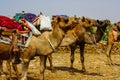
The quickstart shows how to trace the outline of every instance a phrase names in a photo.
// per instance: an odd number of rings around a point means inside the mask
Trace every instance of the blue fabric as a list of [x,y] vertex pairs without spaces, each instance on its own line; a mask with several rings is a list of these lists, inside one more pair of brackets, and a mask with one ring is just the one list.
[[36,17],[36,15],[32,13],[26,13],[24,16],[25,19],[31,23],[33,22]]

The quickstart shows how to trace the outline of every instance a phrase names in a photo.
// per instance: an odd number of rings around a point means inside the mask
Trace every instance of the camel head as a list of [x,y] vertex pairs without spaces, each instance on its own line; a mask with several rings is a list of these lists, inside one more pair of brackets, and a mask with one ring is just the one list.
[[72,26],[76,23],[77,23],[77,21],[76,17],[65,17],[61,16],[57,16],[53,18],[52,24],[53,28],[59,26],[59,28],[60,28],[65,32],[63,33],[67,33],[67,31],[71,29]]
[[99,25],[99,27],[101,27],[106,26],[111,24],[110,20],[106,19],[107,20],[97,20],[97,21]]
[[98,24],[97,20],[89,18],[87,18],[83,16],[84,17],[79,18],[79,22],[82,27],[88,28],[92,26],[98,26]]
[[106,19],[107,20],[97,20],[98,24],[98,27],[101,28],[102,31],[104,32],[107,26],[111,24],[110,20]]

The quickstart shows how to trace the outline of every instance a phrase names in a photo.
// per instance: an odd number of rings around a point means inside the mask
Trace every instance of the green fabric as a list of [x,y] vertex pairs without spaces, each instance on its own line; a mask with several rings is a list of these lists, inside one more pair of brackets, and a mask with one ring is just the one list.
[[108,39],[108,33],[112,28],[117,29],[117,26],[116,26],[112,24],[111,24],[107,26],[105,31],[101,39],[101,41],[107,41]]
[[24,14],[20,13],[17,13],[14,18],[17,22],[18,21],[22,18],[24,18]]
[[95,28],[97,27],[92,26],[94,27],[90,27],[88,30],[89,33],[90,31],[90,34],[95,34],[97,29]]

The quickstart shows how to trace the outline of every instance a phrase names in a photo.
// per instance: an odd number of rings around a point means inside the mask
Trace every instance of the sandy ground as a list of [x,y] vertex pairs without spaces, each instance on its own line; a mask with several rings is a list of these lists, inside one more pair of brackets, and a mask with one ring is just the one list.
[[[71,71],[70,68],[70,55],[69,51],[59,51],[55,53],[53,53],[53,63],[56,70],[56,72],[52,73],[49,69],[49,62],[47,59],[47,69],[45,71],[45,80],[120,80],[120,55],[118,54],[112,54],[112,59],[115,64],[116,65],[111,66],[107,65],[107,60],[106,55],[101,53],[102,54],[86,53],[85,54],[85,64],[87,72],[88,73],[84,74],[81,71],[81,64],[80,60],[79,51],[77,50],[75,54],[74,71],[73,69],[74,73],[75,74],[71,74],[70,71]],[[31,60],[30,65],[28,71],[28,80],[39,80],[40,67],[39,58],[37,57],[33,60]],[[4,63],[4,69],[7,74],[6,66]],[[21,65],[18,65],[19,69],[20,73],[21,71]],[[16,80],[15,76],[14,78],[13,76],[13,80]],[[2,80],[1,76],[0,79],[1,80]]]

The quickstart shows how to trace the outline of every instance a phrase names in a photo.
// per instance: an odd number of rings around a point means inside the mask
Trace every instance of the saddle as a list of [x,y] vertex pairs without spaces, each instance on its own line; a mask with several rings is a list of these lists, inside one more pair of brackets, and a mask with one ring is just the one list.
[[13,38],[13,34],[15,34],[17,37],[17,41],[14,41],[18,43],[13,43],[19,45],[17,46],[28,47],[29,42],[28,44],[28,42],[32,35],[32,33],[30,32],[21,34],[16,32],[16,30],[12,29],[8,29],[4,27],[0,27],[0,42],[6,43],[7,44],[11,44]]
[[[19,54],[20,54],[20,48],[18,48],[22,46],[23,47],[28,47],[29,41],[30,43],[30,39],[32,35],[32,32],[31,34],[30,30],[29,26],[24,23],[25,24],[19,23],[9,18],[4,16],[0,16],[0,42],[3,43],[8,44],[10,45],[9,54],[14,57],[14,59],[13,63],[16,64],[20,63],[21,62]],[[11,61],[11,57],[10,56],[10,59]]]

